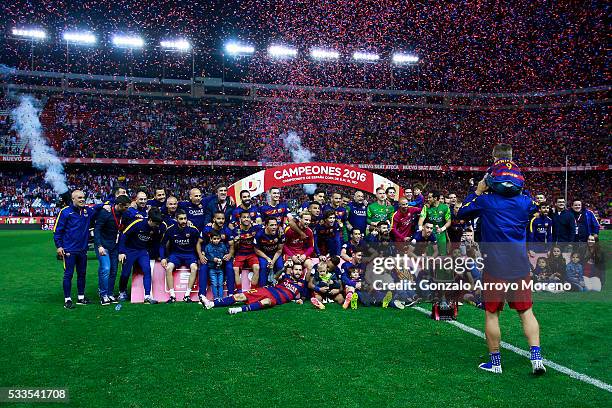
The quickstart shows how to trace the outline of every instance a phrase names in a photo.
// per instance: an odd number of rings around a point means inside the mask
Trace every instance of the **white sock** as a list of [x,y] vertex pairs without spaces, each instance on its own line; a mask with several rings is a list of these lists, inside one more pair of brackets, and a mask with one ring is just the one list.
[[175,297],[175,293],[174,289],[170,289],[170,295],[171,297]]
[[85,296],[83,295],[78,295],[78,299],[80,300],[84,299]]
[[66,303],[69,299],[71,302],[71,297],[66,297],[65,300]]
[[145,294],[144,299],[149,299],[152,297],[150,295],[146,295]]
[[190,297],[190,293],[191,291],[192,290],[188,289],[185,291],[185,295],[183,296],[187,297]]

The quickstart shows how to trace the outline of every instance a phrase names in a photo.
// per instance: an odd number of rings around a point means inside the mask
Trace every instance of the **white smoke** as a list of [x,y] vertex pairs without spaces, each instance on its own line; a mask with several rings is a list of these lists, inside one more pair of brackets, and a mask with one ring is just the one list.
[[16,71],[16,69],[3,64],[0,64],[0,77],[7,76],[14,74]]
[[40,109],[39,101],[30,95],[21,95],[19,98],[19,105],[10,112],[13,123],[12,128],[16,131],[18,136],[23,142],[29,146],[31,153],[32,163],[35,168],[45,171],[45,181],[51,185],[54,191],[58,194],[65,193],[68,189],[63,166],[54,149],[48,145],[47,141],[43,134],[42,126],[39,119]]
[[[296,131],[289,131],[283,138],[283,144],[286,149],[290,152],[292,159],[293,163],[300,163],[311,162],[314,154],[302,145],[302,142]],[[306,194],[313,194],[317,186],[316,184],[304,184],[303,188]]]

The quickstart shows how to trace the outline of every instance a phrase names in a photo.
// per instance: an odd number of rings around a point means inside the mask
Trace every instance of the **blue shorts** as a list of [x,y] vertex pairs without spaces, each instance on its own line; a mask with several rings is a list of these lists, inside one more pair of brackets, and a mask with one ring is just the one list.
[[192,264],[197,264],[198,260],[195,254],[182,254],[174,253],[167,258],[168,262],[173,264],[177,267],[184,265],[189,267]]

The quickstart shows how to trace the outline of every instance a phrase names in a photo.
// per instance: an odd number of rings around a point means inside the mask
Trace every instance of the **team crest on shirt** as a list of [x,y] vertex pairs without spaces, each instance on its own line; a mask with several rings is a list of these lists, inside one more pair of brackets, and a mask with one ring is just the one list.
[[188,239],[190,237],[190,233],[187,233],[186,236]]

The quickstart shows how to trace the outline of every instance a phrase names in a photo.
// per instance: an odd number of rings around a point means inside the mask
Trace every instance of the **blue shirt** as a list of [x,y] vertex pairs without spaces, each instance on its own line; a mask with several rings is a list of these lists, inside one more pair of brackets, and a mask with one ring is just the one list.
[[147,219],[148,217],[148,213],[146,208],[139,208],[129,207],[124,216],[126,224],[131,224],[134,220],[139,219]]
[[285,236],[279,229],[275,235],[270,235],[265,232],[265,229],[261,228],[255,235],[255,239],[254,244],[256,248],[263,252],[270,257],[273,257],[280,247],[285,241]]
[[127,226],[121,235],[119,241],[119,253],[124,254],[128,251],[148,250],[153,244],[159,228],[150,226],[147,220],[141,219],[137,219]]
[[335,213],[337,221],[341,221],[343,223],[347,220],[348,214],[347,215],[347,210],[344,206],[340,206],[335,208],[328,204],[327,204],[323,206],[322,213],[323,214],[327,211],[332,211]]
[[531,216],[539,209],[530,197],[520,194],[510,197],[503,196],[495,193],[485,193],[479,196],[473,193],[466,198],[458,212],[457,216],[466,219],[472,219],[479,216],[480,226],[480,235],[481,239],[480,248],[483,255],[484,271],[494,277],[509,280],[523,278],[529,274],[530,266],[526,249],[526,228]]
[[162,235],[172,226],[177,224],[177,220],[175,219],[173,215],[165,214],[163,216],[163,221],[159,228],[161,236]]
[[[232,212],[231,222],[232,222],[236,225],[240,224],[240,222],[239,218],[242,211],[246,210],[241,207],[240,206],[235,208]],[[258,207],[254,205],[253,205],[247,210],[249,213],[252,221],[254,224],[259,216],[260,218]]]
[[187,217],[197,229],[201,231],[206,224],[205,219],[205,206],[201,203],[196,205],[189,201],[179,201],[178,204],[178,208],[183,209],[187,213]]
[[201,238],[206,245],[210,242],[210,238],[214,232],[218,232],[221,237],[221,241],[227,244],[229,240],[233,233],[228,227],[224,227],[220,230],[216,230],[213,226],[206,225],[203,229],[200,234],[200,240]]
[[347,218],[349,223],[355,228],[359,230],[364,234],[365,234],[367,226],[367,207],[365,203],[360,204],[356,202],[352,202],[348,204],[349,209]]
[[188,225],[182,229],[178,224],[175,224],[166,231],[162,239],[160,250],[160,256],[163,258],[166,254],[166,246],[168,246],[168,255],[173,253],[184,254],[195,254],[197,242],[201,233],[196,228]]
[[207,244],[204,249],[205,256],[208,260],[208,264],[210,269],[220,269],[220,266],[213,262],[213,259],[216,258],[222,259],[229,252],[226,244],[221,241],[218,245],[214,245],[211,243]]
[[266,203],[259,207],[259,211],[263,219],[272,217],[276,218],[279,224],[282,224],[288,213],[288,207],[286,202],[281,202],[275,206],[271,206],[270,204]]
[[96,212],[96,208],[86,207],[80,209],[71,205],[62,209],[56,219],[54,230],[54,241],[57,248],[63,248],[65,252],[78,251],[86,251],[88,247],[89,233],[90,226]]
[[529,242],[552,243],[552,227],[553,221],[549,216],[541,216],[532,218],[529,224],[528,238]]

